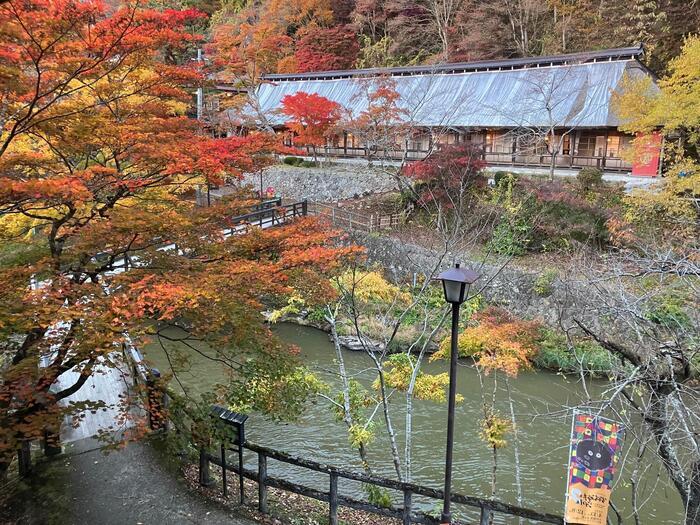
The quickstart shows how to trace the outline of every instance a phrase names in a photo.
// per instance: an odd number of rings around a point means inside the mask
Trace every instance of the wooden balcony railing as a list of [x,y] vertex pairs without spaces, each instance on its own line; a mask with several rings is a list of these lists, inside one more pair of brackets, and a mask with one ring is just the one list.
[[[366,158],[375,161],[385,160],[394,161],[405,161],[420,160],[426,157],[432,150],[410,149],[406,150],[398,149],[371,151],[365,148],[357,147],[328,147],[324,149],[320,148],[316,151],[319,155],[340,158]],[[566,155],[560,154],[556,156],[555,163],[556,168],[573,168],[594,167],[610,171],[630,172],[632,168],[632,164],[620,158],[583,155]],[[503,152],[482,152],[481,157],[488,165],[497,166],[534,167],[549,168],[551,163],[551,154],[530,154]]]

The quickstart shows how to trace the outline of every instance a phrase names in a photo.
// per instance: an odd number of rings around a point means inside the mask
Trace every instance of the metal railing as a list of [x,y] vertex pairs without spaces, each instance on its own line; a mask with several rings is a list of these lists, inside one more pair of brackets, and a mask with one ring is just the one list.
[[281,205],[281,199],[276,199],[267,202],[271,204],[261,203],[260,208],[245,214],[231,218],[228,222],[229,226],[223,230],[224,235],[229,236],[235,234],[239,234],[246,231],[251,227],[256,226],[262,228],[281,225],[292,219],[308,215],[308,202],[304,200],[286,205]]
[[[348,470],[291,455],[251,443],[246,441],[244,448],[257,454],[257,471],[243,468],[243,476],[258,483],[258,509],[263,513],[268,513],[268,488],[272,487],[329,503],[329,525],[338,525],[338,507],[347,507],[383,516],[400,519],[404,525],[415,523],[435,524],[440,523],[438,519],[415,508],[413,500],[414,495],[437,500],[444,500],[444,491],[412,483],[401,482],[386,478]],[[503,514],[542,523],[564,524],[564,517],[494,500],[453,493],[450,498],[453,503],[465,505],[480,510],[480,525],[487,525],[494,514]],[[403,505],[386,507],[364,500],[357,499],[338,494],[338,479],[350,480],[373,486],[400,492],[403,498]],[[268,459],[282,462],[316,472],[328,475],[328,492],[277,477],[268,475]],[[218,456],[202,450],[200,460],[200,468],[208,469],[211,463],[240,474],[239,468],[234,464],[223,463]],[[458,519],[455,524],[461,523]]]

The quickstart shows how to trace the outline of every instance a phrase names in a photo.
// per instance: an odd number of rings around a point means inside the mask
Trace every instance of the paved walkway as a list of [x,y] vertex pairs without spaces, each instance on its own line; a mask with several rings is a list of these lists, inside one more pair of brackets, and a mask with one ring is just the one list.
[[[66,418],[61,429],[61,442],[67,445],[75,442],[79,442],[103,432],[121,432],[132,424],[129,420],[122,425],[117,424],[123,412],[122,403],[132,380],[125,363],[120,353],[116,352],[109,357],[114,361],[111,365],[100,364],[96,366],[93,373],[82,387],[74,394],[62,400],[62,404],[67,405],[84,401],[102,401],[106,407],[95,412],[86,411],[83,418],[77,426],[73,425],[70,417]],[[80,373],[74,368],[63,373],[58,379],[53,389],[58,391],[71,386],[76,382]]]
[[[254,521],[239,517],[215,502],[206,501],[187,487],[175,465],[168,461],[167,455],[148,444],[134,443],[121,450],[105,454],[99,449],[57,458],[41,465],[27,488],[16,496],[12,509],[0,509],[0,523],[20,523],[24,525],[181,525],[201,524],[254,525]],[[4,522],[2,515],[13,517],[12,521]]]

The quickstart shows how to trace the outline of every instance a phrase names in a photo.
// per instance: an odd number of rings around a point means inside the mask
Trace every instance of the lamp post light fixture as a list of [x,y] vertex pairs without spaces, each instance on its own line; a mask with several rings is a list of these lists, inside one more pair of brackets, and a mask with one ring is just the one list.
[[447,439],[445,459],[444,503],[441,518],[441,524],[451,524],[450,506],[451,502],[452,460],[453,453],[456,385],[456,377],[458,353],[459,310],[462,303],[467,299],[470,286],[478,279],[479,275],[472,270],[461,268],[459,262],[453,267],[439,274],[436,279],[442,282],[446,302],[452,305],[451,343],[449,381]]

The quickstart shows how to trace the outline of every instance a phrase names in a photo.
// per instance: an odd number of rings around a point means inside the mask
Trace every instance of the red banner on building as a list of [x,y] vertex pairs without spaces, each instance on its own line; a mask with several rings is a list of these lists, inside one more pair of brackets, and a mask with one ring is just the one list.
[[619,462],[623,430],[622,425],[604,418],[586,413],[574,412],[570,450],[565,518],[566,524],[589,525],[606,525],[609,504],[613,478]]

